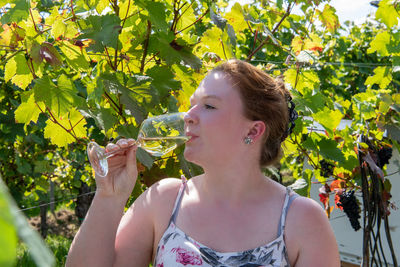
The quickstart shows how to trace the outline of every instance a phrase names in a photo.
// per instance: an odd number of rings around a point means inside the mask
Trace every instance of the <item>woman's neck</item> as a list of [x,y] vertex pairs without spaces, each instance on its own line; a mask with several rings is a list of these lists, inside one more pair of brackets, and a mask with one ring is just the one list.
[[242,159],[240,163],[230,163],[225,162],[222,164],[214,165],[203,167],[205,171],[199,184],[200,189],[208,198],[229,203],[239,203],[244,201],[247,199],[254,199],[260,194],[265,194],[265,190],[271,181],[264,176],[259,165],[247,161]]

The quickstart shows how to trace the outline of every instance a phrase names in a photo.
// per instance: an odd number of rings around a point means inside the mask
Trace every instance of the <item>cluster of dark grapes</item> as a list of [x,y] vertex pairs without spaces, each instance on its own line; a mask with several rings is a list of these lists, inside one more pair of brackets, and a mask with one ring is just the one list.
[[359,221],[360,215],[360,211],[361,211],[355,196],[354,195],[354,190],[349,190],[351,191],[344,191],[340,196],[340,201],[337,205],[343,208],[343,209],[350,221],[351,225],[355,231],[359,230],[361,227]]
[[386,164],[388,164],[390,159],[392,156],[392,148],[390,147],[383,147],[379,149],[377,153],[378,159],[379,159],[377,165],[381,168]]
[[330,177],[333,173],[333,171],[334,165],[328,162],[324,159],[319,162],[321,167],[321,175],[324,177]]

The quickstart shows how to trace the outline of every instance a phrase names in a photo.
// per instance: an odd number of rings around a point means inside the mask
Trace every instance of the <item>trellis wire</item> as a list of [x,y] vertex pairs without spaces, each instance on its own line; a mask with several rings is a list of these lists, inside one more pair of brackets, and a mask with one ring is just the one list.
[[64,201],[68,200],[72,200],[80,198],[79,197],[91,194],[93,194],[97,191],[93,191],[85,193],[79,195],[67,198],[64,198],[53,201],[46,203],[45,203],[35,206],[22,209],[18,210],[20,211],[24,211],[33,209],[42,207],[43,206],[48,206],[48,205]]

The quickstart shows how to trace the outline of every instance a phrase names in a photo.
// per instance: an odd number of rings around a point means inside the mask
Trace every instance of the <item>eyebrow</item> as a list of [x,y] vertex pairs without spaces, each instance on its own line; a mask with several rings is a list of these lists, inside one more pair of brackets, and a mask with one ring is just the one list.
[[[200,98],[204,99],[208,99],[211,98],[221,101],[221,98],[219,96],[215,95],[206,95]],[[192,101],[193,101],[194,97],[192,95],[189,100]]]

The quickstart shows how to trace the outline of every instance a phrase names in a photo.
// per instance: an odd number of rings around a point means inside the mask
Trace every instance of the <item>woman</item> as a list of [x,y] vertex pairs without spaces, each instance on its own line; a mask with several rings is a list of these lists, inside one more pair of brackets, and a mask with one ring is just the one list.
[[[163,179],[146,190],[123,215],[124,206],[134,186],[137,176],[135,147],[109,160],[110,173],[103,180],[96,176],[97,190],[94,200],[85,220],[73,242],[67,260],[67,266],[147,266],[151,262],[156,266],[274,266],[319,267],[340,266],[337,246],[333,232],[322,208],[311,199],[300,197],[283,186],[264,176],[261,168],[279,160],[281,145],[294,124],[294,114],[289,93],[283,85],[250,64],[237,60],[232,60],[222,64],[207,75],[191,98],[191,107],[185,118],[186,134],[192,138],[186,144],[184,154],[186,159],[201,166],[205,173],[189,180]],[[121,140],[114,144],[108,144],[107,151],[127,146],[134,140]]]

